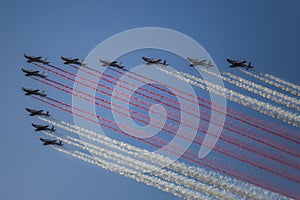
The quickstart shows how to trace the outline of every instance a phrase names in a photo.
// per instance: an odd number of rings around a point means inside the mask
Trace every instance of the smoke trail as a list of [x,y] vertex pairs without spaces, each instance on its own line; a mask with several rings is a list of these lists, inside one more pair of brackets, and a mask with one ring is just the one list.
[[264,76],[276,81],[280,83],[284,84],[297,90],[300,91],[300,86],[284,80],[269,74],[265,73],[259,73],[261,74],[265,75]]
[[[222,74],[227,76],[231,78],[229,78],[222,76],[210,70],[202,68],[198,68],[205,72],[209,74],[217,77],[223,79],[223,80],[242,88],[249,91],[276,102],[299,111],[300,111],[300,107],[298,106],[300,103],[299,99],[293,98],[288,96],[271,89],[267,88],[255,83],[234,75],[228,72],[222,72]],[[194,79],[194,80],[199,81],[197,77],[193,76],[190,77]],[[234,79],[238,81],[231,80]]]
[[[80,140],[69,136],[65,139],[56,135],[44,132],[43,133],[49,136],[57,139],[69,144],[80,148],[84,150],[87,150],[95,155],[97,155],[104,158],[109,159],[120,164],[125,165],[136,170],[138,172],[142,172],[146,169],[151,171],[150,174],[170,182],[173,182],[184,187],[194,190],[213,196],[217,198],[226,198],[235,199],[238,197],[231,193],[220,189],[214,186],[208,185],[182,175],[178,175],[177,173],[163,169],[161,169],[155,166],[132,158],[127,156],[124,156],[120,154],[92,144]],[[77,143],[83,144],[81,145]]]
[[[200,79],[201,83],[198,83],[190,79],[191,75],[181,72],[181,73],[176,71],[174,72],[170,71],[170,69],[167,70],[163,69],[157,67],[158,70],[162,72],[166,73],[186,82],[194,85],[203,89],[211,91],[217,94],[225,97],[230,100],[258,111],[266,115],[279,119],[292,125],[298,127],[300,127],[300,116],[296,114],[286,111],[278,107],[272,105],[244,95],[229,89],[225,88],[222,87]],[[208,86],[206,86],[202,84],[206,84]],[[185,76],[187,77],[182,77]]]
[[[230,117],[241,122],[255,127],[261,130],[266,131],[272,134],[281,135],[283,138],[295,141],[294,138],[300,138],[296,135],[291,136],[287,136],[290,135],[285,131],[287,130],[282,130],[274,125],[275,124],[270,124],[260,119],[251,118],[245,115],[246,114],[239,113],[231,109],[227,109],[226,113],[221,112],[222,108],[215,110],[214,107],[211,108],[211,102],[198,97],[198,98],[201,102],[209,104],[210,105],[206,106],[204,104],[196,102],[190,101],[191,102],[197,104],[198,104],[202,107],[209,109],[212,109],[218,113],[223,114],[225,114]],[[143,88],[141,88],[143,91],[152,94],[154,94],[150,96],[146,96],[147,99],[152,99],[153,95],[160,97],[160,99],[165,99],[169,101],[167,102],[172,102],[175,100],[171,99],[170,99],[165,96],[158,96],[160,94],[153,93],[153,92]],[[86,66],[85,68],[87,68],[97,73],[98,74],[102,75],[103,80],[110,82],[108,83],[114,83],[104,78],[103,77],[103,76],[108,77],[114,80],[118,81],[119,80],[115,77],[108,74],[103,74],[93,69]],[[109,68],[109,69],[122,75],[125,75],[135,80],[145,83],[147,83],[142,80],[140,80],[126,73],[125,74],[119,70],[113,69],[114,68]],[[96,74],[91,73],[85,69],[72,66],[73,67],[78,70],[80,70],[84,71],[84,72],[96,77],[101,78],[101,76],[97,76]],[[156,82],[151,79],[140,75],[130,71],[127,71],[135,75],[153,82]],[[160,88],[154,85],[149,85],[152,87],[167,93],[170,94],[169,91],[162,88]],[[170,87],[170,88],[180,92],[186,95],[190,95],[189,94],[183,91],[181,91],[175,88]],[[187,105],[183,105],[183,107],[187,109],[189,111],[194,109]],[[122,83],[130,85],[132,84],[125,81],[121,80],[120,80]],[[163,102],[157,102],[160,103],[164,103],[162,104],[169,106]],[[129,88],[123,87],[125,88],[129,90],[131,89]],[[215,105],[216,107],[220,107],[219,105]],[[238,114],[238,117],[233,116]],[[175,109],[179,109],[176,106]],[[187,112],[184,109],[183,112]],[[167,84],[166,87],[169,87]],[[281,150],[285,151],[285,149]],[[245,118],[246,120],[242,119]],[[190,99],[185,99],[188,100]],[[187,113],[190,114],[192,113]]]
[[[222,149],[216,147],[215,149],[216,151],[221,153],[227,156],[232,157],[238,160],[243,162],[248,163],[259,168],[269,171],[277,175],[281,176],[285,178],[287,178],[296,182],[299,182],[298,177],[294,178],[294,176],[290,175],[286,175],[286,173],[281,172],[276,171],[278,170],[273,170],[274,169],[265,166],[253,161],[254,160],[248,160],[239,156],[232,154],[224,149],[220,150]],[[129,128],[127,126],[123,125],[124,129],[131,131],[136,131],[134,130],[129,130]],[[167,131],[164,132],[168,133],[173,134],[173,132]],[[138,135],[142,135],[145,133],[139,132]],[[190,139],[188,138],[182,137],[184,138],[182,139]],[[203,143],[199,143],[200,146]],[[55,101],[59,103],[58,101],[54,100]],[[96,101],[95,104],[97,104],[98,105]],[[137,139],[136,137],[133,138]],[[281,169],[279,170],[280,171],[281,171]],[[88,112],[87,114],[89,114]],[[126,135],[128,135],[127,133]]]
[[[256,70],[260,75],[255,74],[249,71],[244,70],[240,69],[240,71],[244,73],[257,79],[269,84],[270,85],[274,86],[281,89],[282,90],[290,93],[294,95],[300,96],[300,91],[296,87],[293,89],[286,86],[290,84],[283,85],[275,82],[271,80],[267,79],[261,76],[270,77],[268,78],[273,77],[272,75],[266,76],[265,76],[266,74],[259,72]],[[288,82],[287,82],[285,83],[290,83]],[[297,87],[299,87],[298,85]]]
[[[245,124],[253,126],[261,130],[266,131],[272,134],[281,135],[283,138],[295,141],[294,138],[300,138],[296,135],[290,136],[285,130],[281,130],[273,125],[271,125],[260,119],[251,118],[245,115],[246,114],[239,113],[231,109],[227,109],[227,117],[228,116]],[[165,98],[168,102],[172,102],[175,100],[162,96],[162,97],[158,94],[144,88],[140,88],[144,91],[152,95],[146,95],[136,91],[137,94],[142,96],[148,99],[150,99],[168,106],[173,109],[178,109],[177,105],[175,107],[167,103],[157,99],[153,98],[152,96],[160,97],[161,100]],[[63,77],[74,82],[74,79],[56,72],[40,65],[35,65]],[[208,109],[212,109],[211,108],[211,102],[198,97],[198,101],[199,100],[210,105],[207,106],[198,102],[199,105]],[[79,78],[97,85],[102,88],[105,88],[112,92],[111,88],[102,84],[95,83],[82,77],[77,77]],[[115,77],[107,74],[103,74],[89,67],[85,67],[99,74],[114,80],[119,80]],[[70,65],[75,69],[84,71],[84,72],[94,76],[98,78],[102,78],[86,70],[85,69]],[[76,76],[76,75],[70,72],[61,69],[54,66],[51,67],[69,75]],[[167,93],[169,93],[169,91],[163,89],[152,85],[151,86]],[[221,114],[226,114],[226,113],[221,112],[222,108],[216,110],[212,108],[215,111]],[[182,105],[188,110],[192,110],[194,109],[187,105]],[[125,74],[127,76],[136,80],[143,81],[129,75]],[[108,82],[113,84],[115,83],[105,78],[102,79]],[[121,81],[127,85],[132,85],[132,84],[122,80]],[[282,151],[289,153],[287,148],[283,148]],[[112,70],[119,73],[123,73],[118,70],[113,69],[109,68]],[[127,87],[119,86],[131,91],[131,89]],[[187,92],[179,91],[187,95]],[[193,113],[188,112],[187,114],[193,115]],[[88,87],[92,87],[86,84],[84,85]],[[175,87],[171,89],[177,90]],[[274,145],[278,147],[281,145]],[[186,112],[184,109],[181,111]],[[147,79],[149,77],[143,77]],[[238,117],[234,116],[238,114]],[[214,105],[218,107],[220,106]],[[294,155],[297,155],[295,154],[291,153]],[[137,98],[134,99],[137,100]],[[185,99],[188,100],[190,99]]]
[[[271,169],[270,169],[251,161],[251,163],[249,160],[241,159],[240,157],[231,155],[232,158],[233,156],[234,158],[242,161],[256,166],[262,169],[269,170],[267,171],[272,171],[272,172],[281,176],[282,176],[281,173],[279,173]],[[265,156],[270,159],[274,160],[278,162],[282,162],[292,167],[298,167],[297,165],[293,165],[284,161],[282,161],[276,158],[270,157],[270,156],[252,149],[253,148],[245,147],[248,150],[253,151],[258,154],[264,156]],[[241,144],[232,142],[232,141],[223,138],[223,136],[222,135],[222,139],[227,141],[228,143],[233,144],[237,146],[241,147]],[[222,151],[218,148],[216,148],[216,152],[217,151],[221,153],[221,152],[226,155],[229,156],[230,156],[230,154],[225,151]],[[172,131],[166,130],[164,128],[164,132],[174,135],[174,134]],[[180,138],[190,141],[190,138],[183,136]],[[145,122],[144,121],[138,118],[134,118],[137,120],[141,122]],[[156,127],[155,125],[156,121],[154,119],[153,121],[154,127]],[[202,145],[202,143],[195,141],[198,145]],[[121,111],[120,114],[123,114]],[[98,105],[96,101],[95,103]],[[73,95],[75,95],[74,92]],[[83,91],[82,93],[84,94]],[[126,118],[126,115],[125,116]]]
[[[233,129],[226,126],[224,128],[233,132],[240,135],[253,139],[242,132],[239,132],[234,129]],[[139,117],[132,117],[135,119],[141,122],[145,122],[139,118],[147,119],[147,116],[140,114],[135,112],[135,114]],[[237,142],[232,142],[235,140],[229,140],[224,137],[221,136],[221,140],[222,139],[232,144],[236,145],[241,146],[241,143],[242,142],[235,143]],[[243,144],[242,146],[244,147],[251,151],[253,151],[263,156],[266,156],[266,154],[264,154],[257,150],[252,148],[246,147]],[[46,79],[49,81],[69,89],[71,90],[72,88],[63,84],[57,82],[49,79]],[[285,163],[285,164],[290,165],[290,163],[286,163],[283,159],[283,161],[273,157],[267,156],[268,157],[273,160],[274,160]],[[94,97],[81,91],[74,90],[76,91],[74,92],[78,92],[86,96],[86,95],[92,98],[93,99]],[[104,100],[97,97],[95,97],[95,98],[99,100],[103,103],[105,103],[109,105],[110,103]],[[145,107],[137,105],[138,104],[132,104],[135,106],[144,110],[148,110]],[[182,124],[190,128],[195,129],[195,127],[193,127],[189,124],[184,124],[186,123]],[[153,111],[155,112],[152,113],[158,116],[163,116],[158,112]],[[171,118],[169,119],[173,121],[179,123],[178,120]],[[124,108],[117,105],[115,106],[119,108],[122,110],[124,110]],[[109,95],[108,93],[104,93],[101,89],[99,92]],[[214,124],[219,126],[219,124],[215,122],[211,122]],[[88,87],[92,87],[83,83],[81,83]],[[205,119],[202,120],[209,122],[209,120]],[[36,79],[37,80],[42,82],[45,83],[44,81]],[[124,101],[122,98],[118,97],[117,98]],[[275,145],[277,148],[281,146]],[[155,120],[154,125],[155,127],[156,122]],[[107,108],[108,110],[108,106],[103,108]],[[286,149],[286,147],[282,147],[285,149]],[[104,106],[99,105],[102,107]],[[169,124],[168,127],[170,128]],[[202,127],[201,124],[200,127]]]
[[87,154],[80,152],[76,150],[69,151],[62,148],[51,146],[54,149],[58,151],[74,157],[89,163],[110,171],[115,172],[121,175],[123,175],[139,182],[146,183],[144,184],[149,185],[157,188],[163,191],[171,193],[176,196],[187,199],[212,199],[209,197],[188,189],[170,182],[164,181],[156,177],[151,176],[139,173],[135,171],[116,164],[108,161],[97,158],[95,158]]
[[[103,144],[104,141],[110,148],[113,143],[114,147],[121,151],[152,162],[159,165],[164,166],[162,163],[171,163],[168,168],[175,171],[187,176],[218,186],[227,191],[231,191],[235,193],[239,194],[247,198],[257,199],[261,199],[270,197],[272,199],[278,198],[278,194],[274,193],[241,181],[220,174],[216,172],[209,172],[203,168],[193,166],[189,166],[181,162],[177,161],[172,164],[172,160],[168,159],[167,157],[150,152],[144,149],[141,149],[128,144],[110,138],[101,134],[98,134],[94,132],[68,123],[60,120],[51,119],[57,121],[57,123],[48,119],[37,117],[46,122],[69,131],[92,140],[93,141]],[[147,153],[147,154],[140,153],[142,152]],[[65,126],[71,127],[69,128]]]

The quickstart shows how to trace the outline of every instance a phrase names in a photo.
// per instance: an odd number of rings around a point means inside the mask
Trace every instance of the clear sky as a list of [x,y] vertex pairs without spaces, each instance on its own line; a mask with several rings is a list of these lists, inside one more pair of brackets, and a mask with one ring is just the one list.
[[[240,1],[236,0],[226,1],[156,1],[136,1],[132,0],[122,1],[31,1],[2,1],[0,8],[0,30],[1,79],[1,125],[0,148],[1,165],[0,169],[0,199],[14,200],[19,199],[73,199],[177,199],[173,195],[166,193],[111,172],[98,168],[43,147],[37,139],[40,135],[34,132],[30,124],[32,120],[27,115],[24,110],[25,106],[38,107],[44,106],[24,96],[20,89],[22,85],[30,87],[38,87],[37,83],[24,77],[20,71],[20,67],[35,68],[25,62],[22,56],[24,52],[34,55],[41,55],[47,57],[52,63],[61,63],[59,56],[63,55],[84,58],[98,43],[115,34],[129,29],[149,26],[170,28],[181,32],[193,38],[207,50],[221,70],[228,70],[225,58],[230,57],[249,60],[261,71],[270,73],[289,81],[300,85],[298,61],[299,55],[300,15],[299,11],[300,5],[299,1],[294,0],[284,1]],[[264,117],[256,112],[250,111],[251,116]],[[271,120],[285,127],[289,127],[275,120]],[[58,114],[54,109],[49,108],[50,112]],[[69,97],[66,101],[72,102]]]

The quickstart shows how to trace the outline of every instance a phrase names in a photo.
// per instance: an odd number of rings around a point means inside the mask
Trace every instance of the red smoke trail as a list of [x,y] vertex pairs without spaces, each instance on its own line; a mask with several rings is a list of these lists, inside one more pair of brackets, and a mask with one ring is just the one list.
[[[231,109],[227,109],[227,117],[228,116],[245,124],[250,125],[261,130],[280,137],[284,139],[289,140],[298,144],[300,144],[300,141],[298,141],[294,139],[294,135],[292,136],[286,136],[287,133],[285,131],[282,133],[273,131],[277,128],[272,127],[269,129],[264,128],[269,124],[264,121],[260,119],[251,118],[242,113],[239,113]],[[143,88],[140,88],[141,90],[146,91],[151,94],[159,97],[162,99],[166,99],[170,102],[177,103],[174,99],[171,99],[163,95],[158,94]],[[108,82],[113,83],[102,77],[96,75],[87,71],[82,68],[81,68],[71,65],[72,67],[94,76],[98,78],[100,78]],[[208,104],[208,106],[200,103],[197,104],[208,109],[211,109],[211,107],[212,103],[202,98],[198,97],[198,101],[199,100]],[[89,67],[84,67],[98,73],[101,75],[105,76],[118,81],[118,79],[117,78],[107,74],[103,74]],[[172,95],[175,95],[169,91],[159,87],[152,85],[151,86],[153,87],[160,90]],[[137,80],[143,83],[147,84],[147,82],[141,80],[131,76],[127,74],[125,74],[127,76],[135,80]],[[187,105],[183,105],[183,107],[185,107],[189,110],[193,110],[193,108]],[[110,69],[121,74],[124,74],[118,70],[110,68],[108,69]],[[134,84],[126,82],[122,80],[119,81],[121,82],[130,85],[134,85]],[[217,109],[213,109],[215,111],[222,114],[226,114],[222,112]],[[157,82],[150,79],[148,78],[137,74],[138,76],[143,77],[154,82]],[[185,112],[190,115],[194,116],[194,114],[189,112],[184,111],[182,112]],[[216,104],[212,104],[220,108],[224,108],[221,106]],[[178,109],[178,107],[175,107],[171,105],[167,105],[172,107],[170,108]],[[169,87],[175,90],[180,91],[180,90],[177,89],[167,85]],[[190,96],[191,96],[191,94],[181,91],[181,92]],[[187,98],[183,97],[182,98],[191,102],[191,100]],[[259,137],[264,137],[264,135],[259,133]],[[148,99],[154,99],[150,96],[147,96]],[[236,114],[237,116],[230,114],[230,112]],[[264,140],[268,140],[271,138],[264,138]],[[257,126],[262,122],[262,126]],[[123,86],[120,86],[120,87],[129,89]],[[246,117],[246,120],[243,120],[243,117]],[[278,143],[273,146],[275,146],[279,145],[279,143]],[[129,71],[130,72],[134,74],[136,74],[136,73]],[[252,121],[254,123],[249,123]],[[135,92],[138,94],[138,91]],[[298,155],[296,154],[296,156],[300,156]],[[298,137],[297,134],[296,137]]]
[[[232,168],[224,167],[226,166],[221,166],[211,160],[206,159],[204,160],[199,160],[193,159],[184,155],[182,157],[191,162],[202,165],[211,169],[214,170],[227,174],[245,181],[253,184],[267,189],[284,195],[289,196],[294,195],[290,193],[282,190],[280,188],[276,188],[276,184],[269,182],[270,183],[261,184],[265,181],[264,179],[256,180],[252,180],[253,176],[249,173],[248,173],[244,175],[245,177],[241,176],[240,173],[234,173],[232,172]],[[67,112],[71,114],[73,114],[85,119],[116,131],[123,134],[127,134],[121,131],[103,123],[102,121],[109,122],[107,123],[109,124],[113,124],[114,122],[104,118],[97,116],[97,118],[101,120],[101,121],[99,122],[82,115],[71,111],[65,108],[56,105],[43,99],[32,96],[34,98],[47,104],[60,109]],[[127,135],[131,137],[158,148],[161,148],[161,146],[140,138],[137,138],[131,135]],[[51,98],[47,98],[47,99],[55,102],[65,106],[71,108],[72,106],[62,102],[55,100]],[[154,137],[151,139],[156,139],[156,141],[164,145],[166,144],[163,140],[158,140]],[[169,152],[175,155],[178,155],[178,153],[168,149],[168,153]],[[74,109],[84,113],[88,113],[86,111],[79,109],[73,107]],[[96,115],[90,114],[94,117]],[[226,168],[225,170],[222,168]],[[223,163],[222,160],[221,163]],[[216,166],[211,166],[214,165]]]
[[[285,164],[296,169],[300,169],[300,168],[297,164],[286,162],[285,158],[281,159],[276,158],[277,155],[274,156],[264,153],[264,149],[259,149],[259,147],[252,147],[248,145],[245,145],[244,141],[242,140],[237,140],[229,135],[227,134],[225,135],[223,134],[219,137],[226,142],[255,153],[277,162]],[[200,124],[200,128],[190,126],[189,124],[183,123],[175,119],[172,120],[178,124],[182,124],[197,131],[199,131],[205,134],[206,134],[206,132],[205,127]],[[91,98],[92,99],[96,98],[98,100],[107,104],[108,106],[105,108],[107,109],[109,108],[110,102],[97,97],[95,97],[84,92],[73,89],[73,90]],[[147,120],[148,118],[144,115],[136,112],[134,113],[138,116],[133,118],[142,123],[147,124],[145,121],[141,121],[140,118]],[[77,81],[78,83],[90,88],[95,89],[99,92],[108,96],[110,96],[110,94],[98,89],[99,88],[94,88],[86,84],[79,81]],[[72,88],[63,84],[57,82],[49,79],[47,79],[47,80],[66,88],[72,90]],[[144,107],[137,104],[131,103],[130,104],[132,105],[143,110],[147,111],[147,108]],[[167,124],[167,128],[171,129],[172,130],[176,130],[176,127],[173,128],[171,124]],[[114,105],[120,109],[126,111],[124,112],[128,111],[122,107],[118,105],[112,104]],[[197,140],[193,142],[201,146],[200,140]],[[119,99],[120,100],[125,102],[127,101],[117,96],[115,97]],[[164,117],[159,113],[154,111],[153,113],[158,115],[159,116]],[[170,134],[174,134],[169,132],[168,131],[164,129],[162,130]],[[186,140],[190,141],[190,138],[189,138],[181,137]],[[155,129],[160,127],[154,125]],[[236,133],[235,129],[231,130],[231,131]],[[210,121],[204,118],[203,119],[208,122]],[[124,113],[123,116],[127,117]],[[155,120],[154,119],[154,124],[156,124]]]
[[[278,149],[282,151],[298,157],[300,157],[300,155],[292,151],[290,151],[288,146],[283,146],[282,144],[275,141],[269,140],[271,139],[267,137],[262,134],[260,134],[258,138],[254,137],[252,133],[249,132],[249,130],[243,129],[239,126],[235,126],[232,124],[229,125],[225,124],[224,127],[225,129],[237,134],[238,134],[261,143],[267,145],[271,146],[273,148]],[[111,91],[113,90],[109,87],[102,84],[99,84],[85,78],[78,76],[78,78],[90,82],[95,85],[96,83],[99,87],[103,87]],[[58,75],[66,78],[74,82],[76,80],[71,78],[60,73],[56,72],[44,67],[42,67],[42,68]],[[217,123],[204,118],[202,118],[204,121],[212,123],[218,126],[220,126],[221,125]],[[59,69],[59,70],[72,75],[73,76],[75,76],[75,74]],[[158,102],[167,106],[168,106],[168,104],[164,102],[157,100]],[[146,98],[152,98],[148,96],[143,95],[145,94],[140,93],[140,95]],[[81,84],[87,87],[88,87],[92,88],[88,85],[81,82]],[[72,66],[76,69],[78,67]],[[112,84],[114,82],[108,81]],[[174,107],[178,110],[180,108]],[[101,90],[99,92],[103,93]],[[176,117],[178,118],[178,114]],[[247,133],[248,131],[248,134],[244,134]],[[142,102],[145,103],[145,102],[146,101]],[[190,127],[192,128],[194,128],[194,127]]]
[[[217,109],[212,109],[215,111],[221,114],[223,114],[241,122],[245,124],[250,125],[261,130],[278,136],[283,138],[284,139],[289,140],[298,144],[300,144],[300,141],[295,140],[294,138],[299,136],[295,135],[296,136],[287,136],[285,135],[289,133],[285,133],[281,134],[280,132],[275,132],[276,128],[277,127],[271,127],[270,130],[265,128],[265,127],[269,124],[264,121],[260,119],[251,118],[242,113],[237,112],[231,109],[227,109],[227,114],[222,112]],[[224,108],[222,106],[215,104],[212,103],[212,102],[199,97],[198,96],[198,100],[208,103],[208,106],[205,106],[207,108],[207,109],[211,109],[210,105],[214,105],[220,108]],[[149,92],[154,95],[158,96],[163,99],[166,99],[172,102],[174,102],[174,100],[162,95],[153,92],[143,88],[139,88]],[[109,68],[109,69],[119,73],[124,74],[129,77],[131,78],[147,84],[147,82],[141,80],[115,69]],[[49,66],[52,67],[58,70],[71,75],[76,76],[76,75],[72,73],[65,70],[63,70],[52,65]],[[167,90],[156,86],[154,85],[150,85],[150,86],[160,90],[168,93],[169,94],[174,95],[174,94]],[[127,70],[123,70],[123,71],[127,71],[138,76],[151,81],[154,82],[158,82],[143,76]],[[190,94],[167,85],[167,87],[169,87],[184,94],[191,96],[191,94]],[[95,72],[97,72],[97,71],[89,67],[86,66],[84,67],[94,71]],[[81,68],[79,68],[73,65],[70,65],[73,67],[77,69],[84,70]],[[98,72],[99,74],[105,76],[109,76],[109,75]],[[183,97],[182,98],[184,99],[191,102],[191,100],[187,98]],[[190,110],[194,110],[190,106],[186,105]],[[188,114],[194,115],[195,114],[189,112]],[[247,117],[246,120],[242,119],[243,117]],[[35,65],[43,68],[42,66],[35,64]],[[133,85],[124,81],[121,81],[128,84],[129,84]],[[176,107],[172,106],[172,108],[179,109]],[[204,106],[202,103],[198,105],[203,106]],[[237,116],[232,115],[233,112]],[[147,98],[151,99],[151,96]],[[119,80],[114,77],[116,80]],[[91,80],[87,80],[85,81],[89,81]],[[262,121],[263,123],[262,125],[261,123]],[[261,126],[257,125],[261,124]],[[262,135],[264,134],[260,134],[258,135]],[[98,78],[100,78],[99,75]]]
[[[284,160],[279,159],[275,156],[269,155],[265,153],[263,153],[263,149],[259,150],[258,148],[254,148],[250,146],[243,144],[243,141],[237,141],[237,140],[233,138],[229,139],[225,135],[221,135],[220,139],[224,140],[226,142],[253,152],[272,160],[282,163],[294,168],[298,168],[300,167],[296,164],[291,163],[287,162]],[[111,103],[109,102],[104,100],[96,97],[94,97],[86,93],[82,93],[81,91],[76,91],[86,96],[88,96],[93,99],[95,98],[109,105]],[[135,119],[143,123],[147,123],[143,121],[140,121],[140,117],[147,120],[147,116],[135,113],[139,116]],[[70,87],[49,79],[47,79],[47,80],[60,85],[71,90],[73,89]],[[137,107],[147,111],[147,108],[131,103],[133,105]],[[195,130],[197,130],[197,128],[193,127],[188,124],[182,123],[191,128]],[[176,130],[176,127],[172,128],[170,123],[167,127],[172,130]],[[202,125],[202,129],[199,131],[206,134],[205,129]],[[82,84],[87,87],[94,88],[86,84],[80,82],[78,83]],[[106,95],[110,95],[109,93],[105,93],[103,90],[98,91]],[[152,113],[162,116],[160,113],[154,112]],[[196,140],[195,143],[201,145],[201,143],[200,142]],[[66,78],[67,78],[72,81],[76,81],[74,79],[66,77]],[[117,105],[117,107],[124,110],[124,108]],[[115,97],[123,101],[125,101],[125,100],[118,97]],[[176,122],[180,124],[181,123],[177,120],[178,121],[174,120]],[[154,126],[155,128],[159,128],[160,127]],[[203,120],[205,120],[209,122],[209,120],[205,119]],[[107,109],[110,107],[104,107]],[[231,131],[235,132],[234,130]],[[182,138],[185,139],[187,138]]]
[[[292,135],[283,130],[278,130],[278,126],[276,126],[273,124],[267,123],[266,121],[259,119],[252,118],[242,113],[240,113],[234,110],[225,108],[227,110],[228,116],[232,118],[235,114],[236,116],[237,114],[238,118],[239,119],[233,118],[240,121],[246,124],[251,125],[261,130],[265,131],[283,138],[297,143],[300,144],[300,138],[299,136],[296,132]],[[109,69],[126,76],[135,80],[137,80],[143,83],[147,83],[147,81],[144,81],[140,79],[138,79],[134,77],[115,69],[109,68]],[[145,76],[144,76],[128,70],[122,70],[125,71],[145,79],[151,81],[151,82],[155,82],[158,84],[162,84]],[[221,106],[217,104],[215,104],[200,97],[197,99],[210,105],[208,106],[213,105],[219,108],[224,109],[224,107]],[[158,87],[154,85],[150,85],[150,86],[165,92],[171,95],[173,95],[171,92],[162,88]],[[189,96],[192,97],[189,93],[182,91],[167,85],[167,87],[180,92],[181,93]],[[214,111],[224,114],[217,109]],[[242,117],[246,117],[245,120],[239,118],[244,118]],[[186,99],[193,103],[190,99]],[[298,140],[298,141],[294,139],[295,138],[299,139]],[[289,136],[286,135],[289,134]]]
[[[231,157],[242,162],[247,163],[258,168],[265,170],[287,179],[295,181],[300,183],[300,178],[294,178],[295,175],[288,175],[286,171],[285,172],[281,172],[281,170],[271,168],[269,168],[273,166],[266,167],[268,166],[264,166],[270,163],[266,163],[263,165],[258,162],[256,162],[253,158],[248,159],[248,160],[242,157],[244,156],[240,155],[236,155],[236,154],[226,150],[227,149],[220,149],[220,148],[217,143],[214,149],[216,151],[229,157]],[[35,79],[40,81],[48,85],[65,92],[71,94],[73,93],[46,82],[45,81],[34,78]],[[103,106],[103,105],[88,99],[79,95],[78,96],[78,97],[102,107],[108,109],[111,107],[107,106]],[[95,98],[93,96],[81,91],[76,91],[86,96],[90,96],[93,100]],[[176,136],[176,134],[171,131],[164,129],[163,130],[164,132]],[[129,117],[127,115],[117,110],[112,109],[110,109],[116,112],[125,116],[125,117]],[[140,119],[140,118],[136,118],[134,119],[143,123],[147,123],[146,122]],[[184,137],[180,137],[183,139],[193,142],[190,138]],[[202,144],[201,142],[197,141],[195,143],[201,146]],[[119,106],[119,108],[124,110],[123,106]],[[65,86],[69,89],[73,89],[71,87],[67,86]],[[160,128],[154,124],[153,127],[158,128]],[[63,85],[63,84],[52,81],[53,82],[58,84]],[[109,105],[109,101],[106,101],[108,104]],[[99,100],[103,101],[102,99]],[[73,95],[75,95],[74,92]]]
[[[221,135],[220,139],[224,140],[226,142],[234,145],[240,147],[244,148],[249,151],[251,151],[260,155],[268,158],[275,161],[285,164],[294,168],[299,168],[296,164],[290,163],[283,160],[278,159],[276,156],[273,156],[263,153],[263,149],[260,150],[256,148],[253,148],[244,144],[243,146],[243,141],[239,141],[234,138],[231,137],[230,139],[227,138],[228,136]],[[145,121],[141,121],[140,118],[147,120],[147,116],[134,112],[134,113],[138,116],[133,118],[138,121],[146,124],[146,122]],[[88,94],[81,91],[74,90],[77,92],[81,93],[86,96],[88,96],[93,99],[95,98],[109,105],[111,103],[97,97],[94,97]],[[73,89],[70,87],[57,82],[49,79],[47,79],[47,80],[66,88],[67,88],[71,90]],[[131,104],[133,105],[147,111],[147,108],[135,104]],[[205,134],[205,127],[200,125],[202,129],[199,131]],[[171,127],[170,123],[167,127],[172,130],[176,130],[176,126],[175,128]],[[201,145],[201,143],[197,140],[196,139],[195,143]],[[117,105],[116,106],[122,110],[124,110],[124,108]],[[162,116],[160,113],[154,112],[152,112],[160,116]],[[195,130],[199,130],[197,128],[193,127],[189,126]],[[83,85],[87,86],[88,87],[92,87],[90,86],[83,83]],[[117,97],[121,100],[125,101],[124,99]],[[189,138],[182,137],[185,139],[189,140]],[[176,122],[180,124],[180,120]],[[109,95],[111,95],[107,93],[103,94]],[[103,90],[99,92],[103,93]],[[107,109],[110,107],[104,107]],[[155,126],[155,128],[160,128],[156,126]],[[174,133],[169,133],[172,134]]]

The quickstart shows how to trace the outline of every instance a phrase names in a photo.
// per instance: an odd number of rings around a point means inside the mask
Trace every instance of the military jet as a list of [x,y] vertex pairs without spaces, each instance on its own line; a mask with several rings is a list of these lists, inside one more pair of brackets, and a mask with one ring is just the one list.
[[47,61],[47,58],[46,57],[43,61],[42,58],[43,57],[37,56],[32,56],[26,55],[24,52],[24,57],[26,58],[28,63],[35,63],[33,62],[41,63],[47,65],[51,62]]
[[229,67],[232,68],[241,67],[246,68],[246,70],[253,68],[255,67],[251,65],[251,63],[250,61],[247,65],[247,61],[241,60],[243,61],[234,60],[227,58],[227,60],[226,58],[227,62],[231,64]]
[[35,115],[49,117],[52,115],[50,115],[48,110],[46,113],[43,113],[43,110],[38,110],[27,108],[24,109],[30,113],[29,116],[37,116]]
[[47,77],[43,71],[43,73],[39,73],[39,71],[35,70],[37,71],[33,70],[27,70],[23,68],[21,70],[26,74],[24,75],[29,77],[30,76],[35,76],[43,78],[46,78]]
[[119,65],[117,61],[111,61],[103,60],[99,58],[99,62],[101,62],[103,67],[109,67],[107,66],[114,67],[121,69],[125,68],[126,67],[122,65],[122,62],[119,63]]
[[48,95],[44,93],[46,92],[44,91],[40,92],[40,90],[39,89],[33,90],[35,89],[29,89],[22,87],[22,90],[26,92],[25,95],[36,95],[41,97],[45,97]]
[[161,61],[163,60],[160,59],[148,58],[144,56],[142,58],[146,63],[148,65],[153,64],[157,64],[165,66],[169,66],[168,65],[166,62],[166,61],[165,59],[162,63]]
[[61,57],[61,58],[64,62],[64,64],[73,64],[81,66],[86,66],[86,64],[83,64],[83,59],[81,63],[79,60],[79,58],[70,58],[62,56]]
[[50,125],[40,125],[32,123],[31,125],[35,128],[35,131],[46,131],[55,132],[56,130],[55,131],[54,127],[53,125],[50,129],[49,126]]
[[205,59],[201,60],[197,59],[193,59],[188,57],[187,60],[191,63],[190,66],[193,67],[199,65],[204,66],[208,68],[214,67],[213,66],[213,64],[212,66],[211,61],[208,61],[208,63],[206,63],[207,60]]
[[62,141],[57,142],[57,140],[53,140],[41,138],[40,139],[43,143],[43,145],[52,145],[63,146]]

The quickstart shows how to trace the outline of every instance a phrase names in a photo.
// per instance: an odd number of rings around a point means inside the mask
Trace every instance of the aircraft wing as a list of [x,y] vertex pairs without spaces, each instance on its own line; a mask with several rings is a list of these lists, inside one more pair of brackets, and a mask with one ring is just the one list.
[[103,60],[99,58],[99,60],[102,64],[102,66],[107,66],[111,63],[110,62]]
[[188,56],[187,60],[193,63],[193,62],[197,62],[197,60],[195,59],[189,58]]

